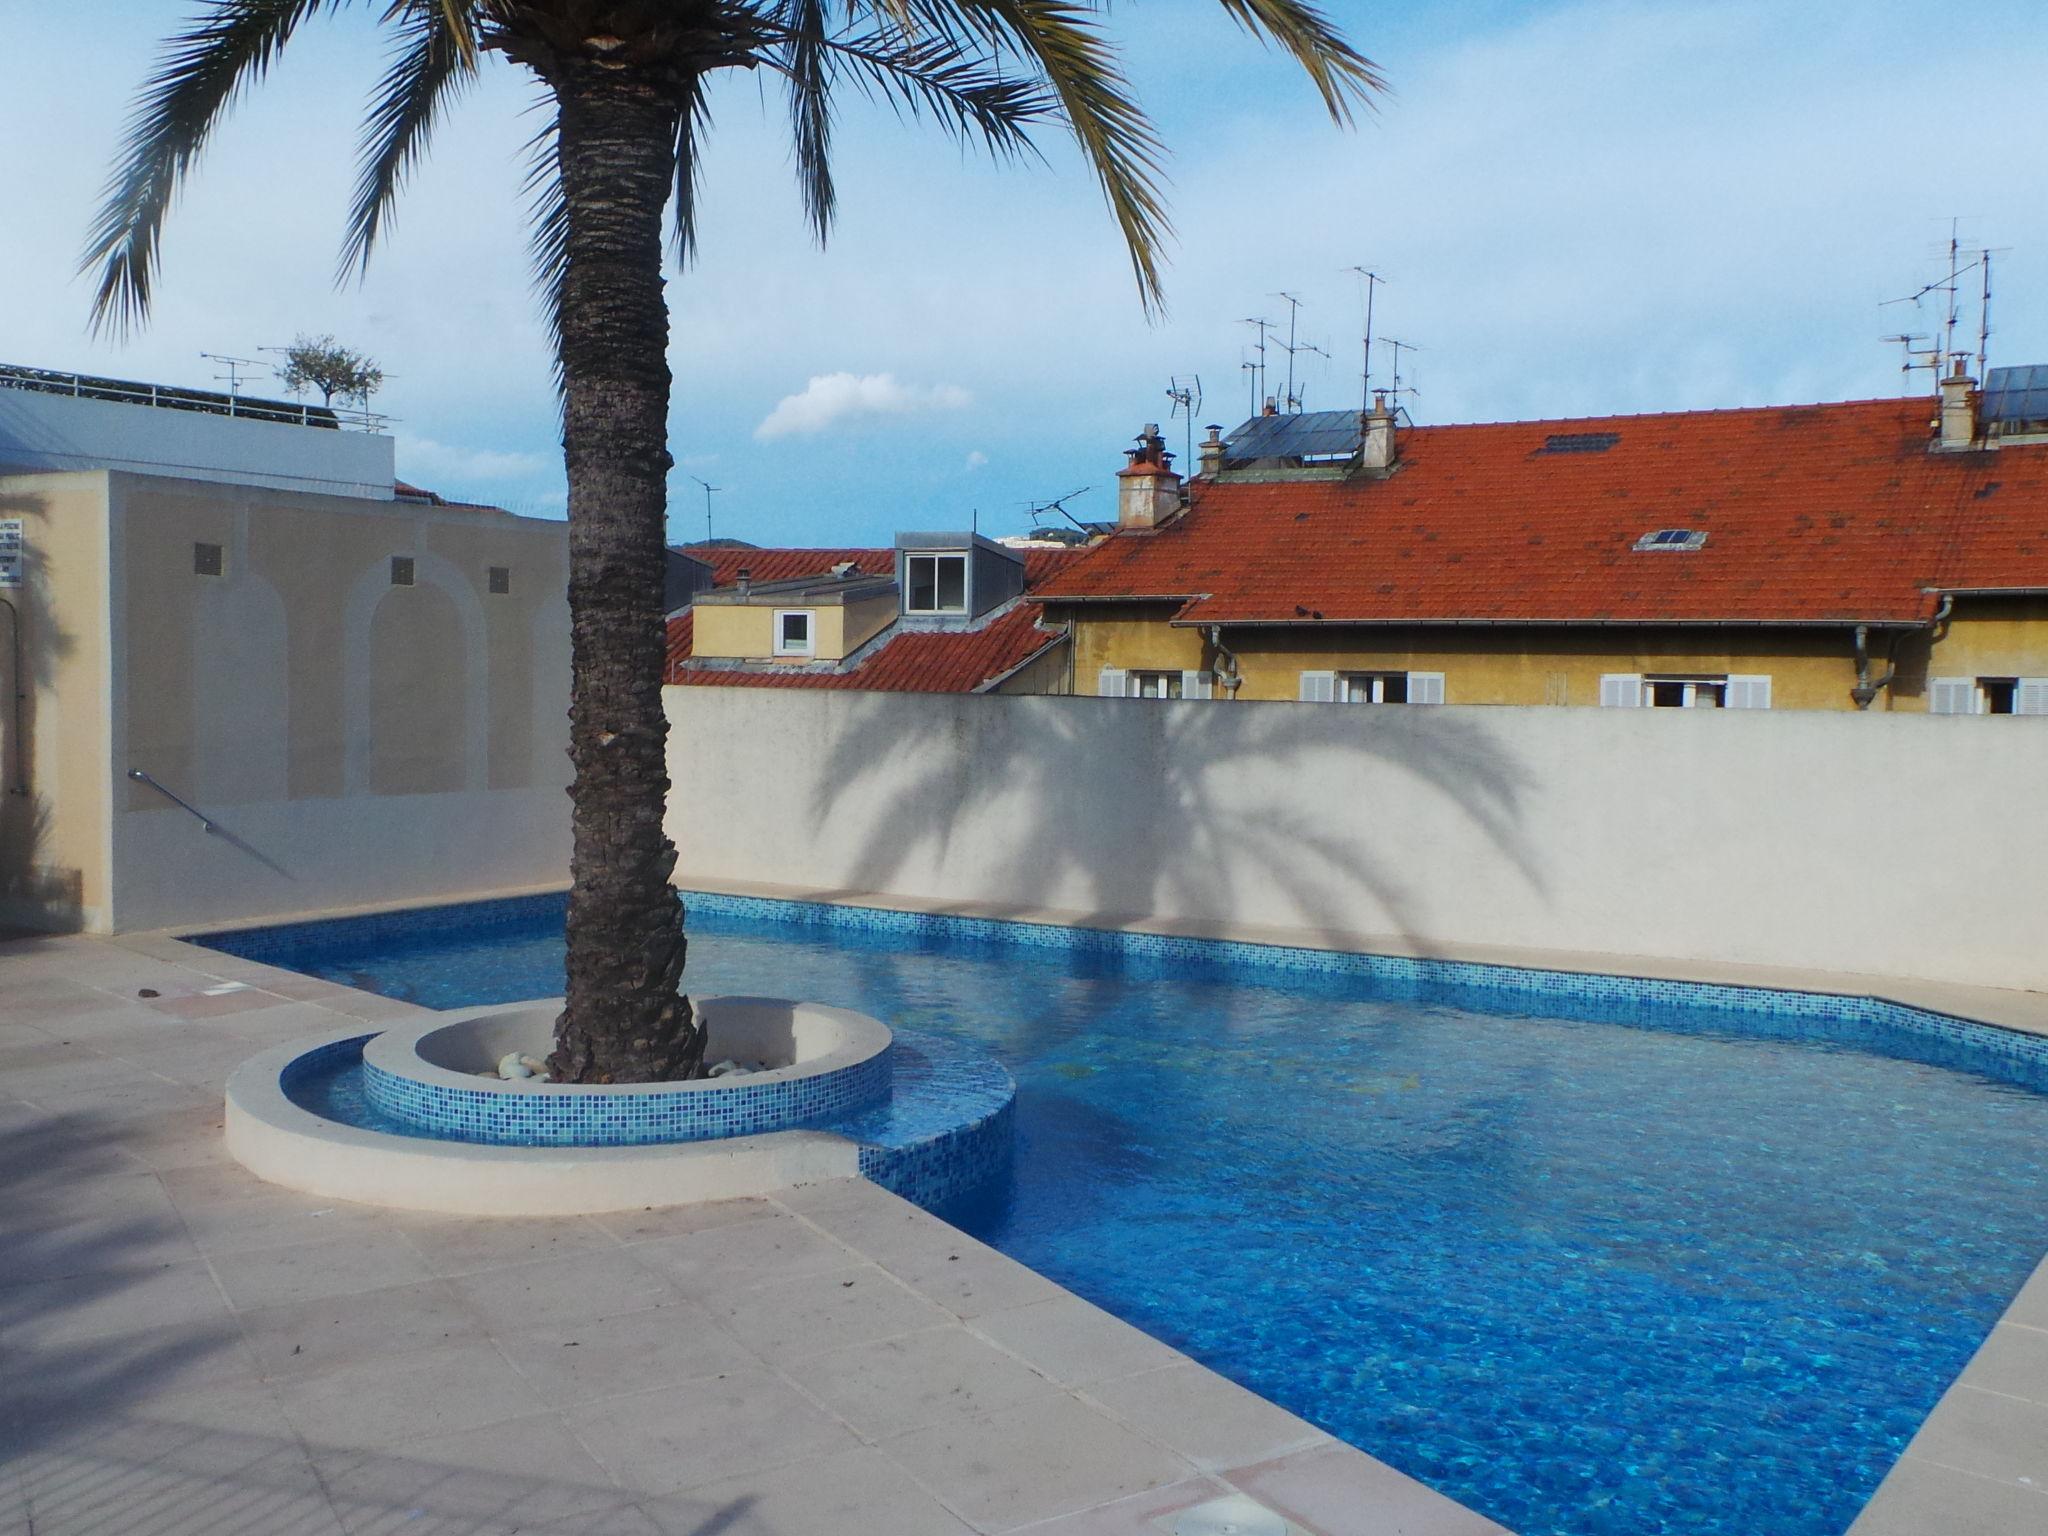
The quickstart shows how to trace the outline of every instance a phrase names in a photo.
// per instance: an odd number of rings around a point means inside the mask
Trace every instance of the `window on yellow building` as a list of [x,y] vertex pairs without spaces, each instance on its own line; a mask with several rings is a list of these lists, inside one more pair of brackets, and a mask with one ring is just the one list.
[[1351,672],[1303,671],[1300,675],[1298,698],[1311,702],[1442,704],[1445,699],[1444,674],[1435,672]]
[[1771,678],[1767,675],[1674,675],[1606,674],[1601,679],[1600,704],[1606,707],[1770,709],[1771,705]]
[[1208,699],[1212,697],[1213,681],[1211,674],[1199,671],[1138,670],[1104,667],[1100,672],[1097,691],[1099,696],[1165,699]]
[[815,640],[812,613],[808,610],[777,610],[774,615],[774,654],[779,657],[809,657],[815,655]]
[[1934,678],[1929,681],[1929,712],[1939,714],[1985,714],[2048,715],[2048,678],[2006,677],[1978,677],[1974,678]]

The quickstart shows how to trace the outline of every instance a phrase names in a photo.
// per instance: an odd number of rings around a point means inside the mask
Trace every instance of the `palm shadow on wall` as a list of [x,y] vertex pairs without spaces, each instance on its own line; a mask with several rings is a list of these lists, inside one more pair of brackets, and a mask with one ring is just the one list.
[[0,519],[20,519],[24,525],[26,547],[21,588],[0,590],[0,598],[16,609],[12,626],[0,611],[0,677],[0,903],[39,928],[70,929],[81,926],[83,915],[83,872],[52,867],[47,854],[53,807],[34,780],[38,704],[44,692],[54,688],[59,664],[76,649],[77,638],[59,623],[50,597],[46,529],[50,514],[44,497],[31,494],[0,494]]
[[[1419,886],[1384,840],[1350,828],[1372,825],[1373,805],[1334,806],[1249,791],[1248,783],[1358,783],[1361,798],[1395,775],[1386,815],[1395,817],[1427,785],[1485,837],[1514,875],[1540,893],[1545,883],[1520,832],[1533,777],[1497,734],[1471,712],[1073,699],[949,698],[933,709],[907,706],[904,696],[862,695],[847,699],[848,723],[835,734],[808,810],[814,829],[882,796],[846,871],[856,889],[905,894],[904,878],[1001,849],[1008,869],[962,871],[947,889],[999,890],[1005,904],[1081,910],[1123,920],[1175,916],[1239,919],[1259,907],[1262,888],[1277,889],[1292,912],[1288,925],[1330,935],[1393,932],[1415,945],[1425,925]],[[988,826],[1000,817],[1001,838],[986,843]],[[1329,773],[1332,758],[1357,766]]]

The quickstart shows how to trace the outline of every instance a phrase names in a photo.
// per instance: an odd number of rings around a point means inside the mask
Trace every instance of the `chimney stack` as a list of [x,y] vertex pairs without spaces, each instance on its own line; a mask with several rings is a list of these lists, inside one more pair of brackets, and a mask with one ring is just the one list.
[[1172,455],[1167,452],[1157,423],[1147,424],[1137,438],[1137,448],[1126,451],[1129,463],[1118,473],[1118,521],[1120,530],[1149,529],[1160,525],[1178,512],[1181,505],[1181,476],[1171,468]]
[[1950,373],[1940,384],[1940,409],[1937,448],[1941,451],[1962,451],[1974,446],[1977,434],[1976,413],[1976,381],[1968,376],[1966,359],[1957,357]]
[[738,594],[743,597],[750,595],[751,587],[751,569],[742,567],[738,570],[736,579]]
[[1220,424],[1211,424],[1206,428],[1208,435],[1198,446],[1198,474],[1204,478],[1212,477],[1224,468],[1226,445],[1220,434]]
[[1373,407],[1362,416],[1361,467],[1368,471],[1387,472],[1393,467],[1396,455],[1394,430],[1395,422],[1384,392],[1375,392]]

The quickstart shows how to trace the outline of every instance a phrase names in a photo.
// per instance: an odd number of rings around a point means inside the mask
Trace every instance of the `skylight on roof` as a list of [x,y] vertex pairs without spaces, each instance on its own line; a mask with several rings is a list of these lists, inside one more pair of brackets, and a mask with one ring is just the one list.
[[1620,434],[1615,431],[1549,434],[1539,452],[1546,454],[1596,453],[1608,451],[1619,441]]
[[1707,533],[1702,530],[1673,528],[1653,531],[1641,536],[1633,546],[1636,551],[1657,550],[1696,550],[1702,548],[1707,539]]

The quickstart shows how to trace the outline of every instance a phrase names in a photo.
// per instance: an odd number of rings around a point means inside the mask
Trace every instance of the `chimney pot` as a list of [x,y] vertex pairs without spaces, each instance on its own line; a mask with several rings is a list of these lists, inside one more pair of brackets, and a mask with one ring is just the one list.
[[1386,472],[1392,468],[1396,458],[1395,419],[1387,404],[1385,392],[1376,392],[1372,408],[1361,417],[1361,466],[1368,471]]
[[1952,372],[1940,382],[1940,406],[1936,447],[1938,451],[1959,451],[1971,449],[1977,436],[1976,405],[1976,381],[1968,376],[1964,359],[1956,358]]
[[740,568],[737,574],[737,590],[741,596],[749,595],[751,590],[751,568]]

